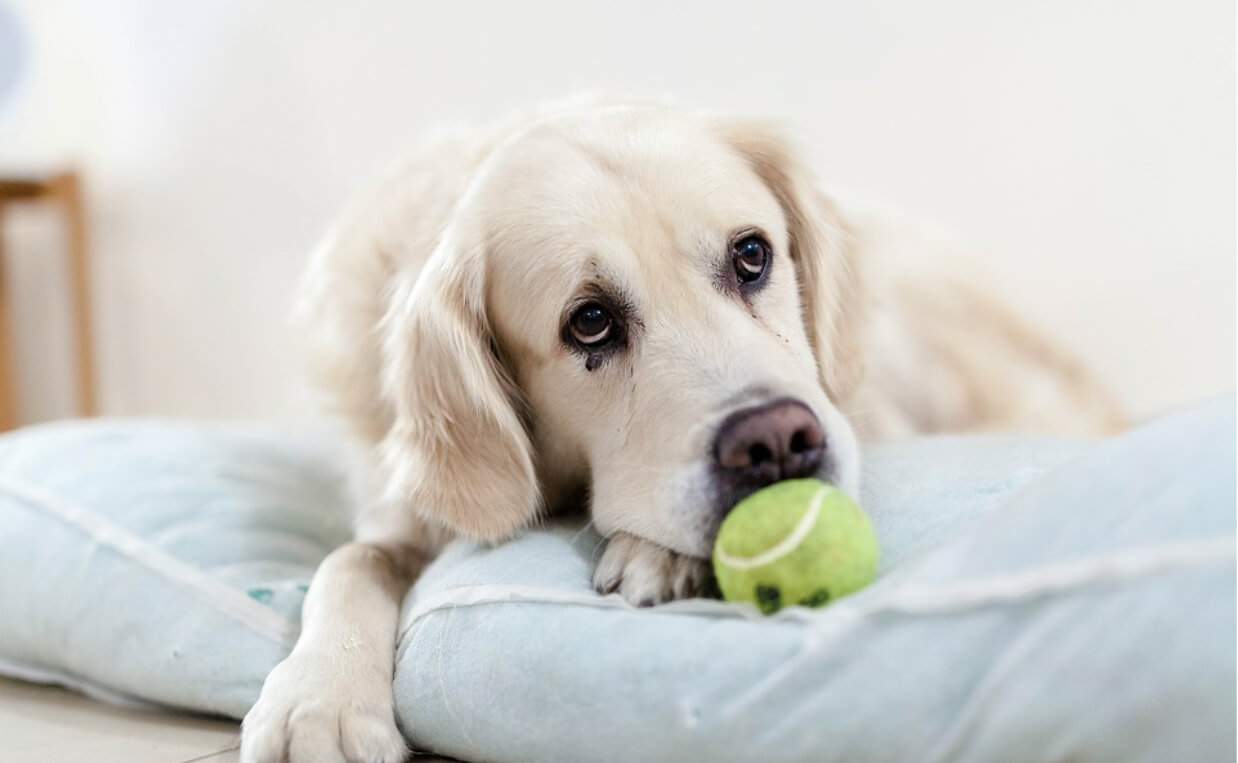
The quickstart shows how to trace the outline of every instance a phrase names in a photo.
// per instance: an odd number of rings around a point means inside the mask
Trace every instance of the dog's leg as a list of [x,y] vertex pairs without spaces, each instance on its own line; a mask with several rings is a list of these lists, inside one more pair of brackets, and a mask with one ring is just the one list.
[[634,535],[620,532],[608,539],[606,548],[595,570],[594,585],[599,592],[605,594],[617,592],[631,603],[640,606],[647,606],[671,600],[711,594],[713,584],[709,561],[684,555]]
[[303,605],[301,635],[293,651],[266,679],[259,700],[243,720],[242,763],[272,763],[310,761],[368,761],[384,763],[404,760],[409,753],[395,723],[393,705],[394,650],[399,611],[405,593],[429,557],[406,544],[351,542],[328,555],[315,574]]

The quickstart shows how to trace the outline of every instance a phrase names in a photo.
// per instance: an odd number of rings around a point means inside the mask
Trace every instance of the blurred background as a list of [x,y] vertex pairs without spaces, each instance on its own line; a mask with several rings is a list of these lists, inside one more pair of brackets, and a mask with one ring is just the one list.
[[[39,184],[71,170],[81,181],[98,409],[105,414],[285,418],[304,414],[307,402],[287,308],[307,255],[340,207],[408,149],[421,129],[440,122],[489,118],[521,105],[587,90],[676,97],[688,103],[783,120],[804,143],[825,186],[857,191],[943,225],[979,254],[999,293],[1008,294],[1087,360],[1137,419],[1231,390],[1235,387],[1235,10],[1233,1],[1045,0],[1034,2],[879,0],[867,2],[613,1],[454,2],[249,0],[173,3],[157,0],[0,0],[0,177]],[[58,195],[35,196],[3,205],[4,277],[14,367],[0,369],[17,392],[17,420],[26,423],[73,414],[76,402],[71,236]]]

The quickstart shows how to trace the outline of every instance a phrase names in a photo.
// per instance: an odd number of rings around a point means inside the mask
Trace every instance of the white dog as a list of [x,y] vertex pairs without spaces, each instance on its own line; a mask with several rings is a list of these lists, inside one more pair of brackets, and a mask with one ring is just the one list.
[[882,218],[844,206],[821,191],[781,134],[764,124],[653,104],[577,102],[431,142],[349,216],[316,257],[306,285],[322,380],[363,447],[363,484],[370,486],[356,521],[356,540],[330,554],[317,572],[304,605],[302,635],[291,655],[272,672],[244,724],[243,761],[395,761],[407,754],[392,711],[393,648],[401,599],[423,566],[454,535],[499,542],[563,506],[587,503],[594,524],[609,540],[595,573],[595,586],[641,606],[694,595],[709,583],[707,560],[719,521],[739,498],[777,479],[813,475],[855,492],[859,473],[858,440],[941,430],[1015,428],[1094,433],[1119,427],[1117,412],[1077,363],[956,278],[907,276],[898,263],[933,259],[938,249]]

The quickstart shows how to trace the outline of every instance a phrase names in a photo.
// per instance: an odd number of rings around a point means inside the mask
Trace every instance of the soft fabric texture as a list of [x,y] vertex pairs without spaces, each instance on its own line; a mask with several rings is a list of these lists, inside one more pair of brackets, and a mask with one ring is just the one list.
[[875,584],[820,611],[791,608],[769,618],[721,602],[685,601],[643,612],[591,594],[588,573],[600,539],[570,528],[532,534],[491,551],[458,543],[407,600],[396,678],[398,716],[414,742],[434,751],[485,760],[1147,760],[1216,760],[1234,757],[1234,571],[1235,441],[1233,404],[1228,401],[1164,420],[1110,441],[1091,444],[985,438],[940,438],[871,449],[863,498],[884,547],[883,572]]
[[296,640],[301,599],[319,560],[350,535],[339,462],[321,437],[160,422],[103,421],[48,424],[0,437],[0,673],[66,684],[113,700],[144,701],[241,718],[256,698],[264,677]]
[[[475,760],[985,760],[1004,759],[1205,760],[1234,758],[1234,405],[1229,400],[1185,412],[1103,443],[998,436],[935,438],[869,448],[862,499],[882,542],[881,572],[875,584],[822,610],[789,609],[766,619],[747,607],[691,600],[640,611],[591,591],[590,568],[602,541],[569,518],[492,549],[456,542],[427,570],[406,601],[396,678],[398,719],[414,746]],[[329,439],[162,423],[82,422],[39,427],[0,437],[0,672],[67,683],[103,694],[240,717],[256,698],[264,676],[293,643],[302,593],[319,558],[348,535],[339,459]]]

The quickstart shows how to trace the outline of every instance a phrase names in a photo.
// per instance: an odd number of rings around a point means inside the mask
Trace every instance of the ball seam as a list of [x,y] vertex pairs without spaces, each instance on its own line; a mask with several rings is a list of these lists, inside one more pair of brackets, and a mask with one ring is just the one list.
[[808,536],[816,522],[826,497],[831,489],[829,486],[823,486],[815,494],[808,509],[792,531],[771,548],[753,556],[734,556],[728,553],[719,545],[715,550],[718,561],[732,569],[744,571],[762,567],[775,562],[793,551]]

